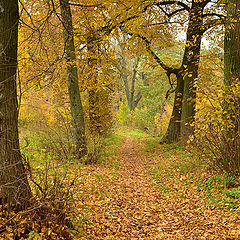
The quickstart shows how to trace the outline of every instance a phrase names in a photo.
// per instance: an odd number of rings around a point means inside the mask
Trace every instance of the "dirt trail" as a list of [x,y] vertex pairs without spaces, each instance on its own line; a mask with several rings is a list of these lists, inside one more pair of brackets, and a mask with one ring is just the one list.
[[128,136],[127,135],[126,140],[121,152],[123,157],[120,160],[120,164],[121,176],[119,180],[122,183],[117,187],[116,192],[118,194],[116,199],[114,199],[122,210],[125,210],[121,217],[121,222],[125,228],[127,228],[125,233],[119,233],[119,236],[135,238],[147,238],[151,239],[158,235],[158,224],[161,219],[161,215],[159,213],[159,209],[162,209],[159,206],[159,201],[156,193],[152,185],[152,182],[150,178],[146,173],[147,169],[144,161],[144,157],[139,155],[133,143],[133,139]]
[[148,157],[140,155],[136,149],[136,144],[131,137],[127,136],[121,151],[121,157],[119,160],[119,176],[110,180],[107,184],[111,186],[104,199],[98,203],[90,217],[92,224],[87,227],[87,239],[176,239],[239,239],[237,238],[226,238],[228,229],[220,213],[210,211],[202,201],[198,197],[194,197],[190,191],[184,198],[176,198],[176,196],[170,196],[164,199],[159,196],[159,192],[154,188],[152,179],[147,173],[149,168]]

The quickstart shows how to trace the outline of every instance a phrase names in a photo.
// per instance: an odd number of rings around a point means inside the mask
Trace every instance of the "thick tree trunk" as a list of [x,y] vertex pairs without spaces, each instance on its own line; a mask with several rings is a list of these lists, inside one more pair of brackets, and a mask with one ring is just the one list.
[[200,57],[201,41],[203,34],[202,30],[203,24],[203,9],[201,1],[192,0],[192,6],[190,12],[189,22],[187,32],[187,38],[185,50],[182,65],[182,72],[184,81],[183,102],[182,108],[181,131],[181,140],[184,144],[188,140],[189,136],[194,134],[194,130],[193,123],[195,115],[196,99],[196,88],[195,83],[198,77],[198,70]]
[[1,201],[16,205],[18,205],[21,209],[25,207],[31,195],[31,193],[20,152],[19,144],[18,125],[17,95],[16,86],[17,62],[18,25],[19,18],[18,1],[16,0],[0,0],[0,80],[0,197]]
[[182,106],[182,101],[184,86],[184,82],[181,71],[177,75],[177,88],[176,86],[174,101],[172,113],[166,134],[164,136],[161,141],[161,143],[169,143],[178,142],[180,139],[180,128],[181,124]]
[[195,114],[196,96],[196,91],[195,82],[198,76],[198,69],[200,57],[201,40],[204,32],[200,30],[203,26],[203,9],[202,4],[194,0],[193,0],[191,9],[189,15],[189,20],[187,32],[187,38],[183,57],[182,64],[177,75],[177,88],[176,88],[174,104],[172,114],[167,131],[161,142],[166,142],[170,143],[179,141],[180,139],[184,144],[188,139],[188,137],[194,133],[194,129],[192,125],[194,118]]
[[74,33],[73,29],[71,9],[70,10],[69,0],[60,0],[60,5],[62,17],[63,29],[63,33],[65,48],[65,55],[67,66],[67,76],[69,96],[73,128],[74,130],[74,136],[76,144],[76,153],[79,159],[87,154],[87,146],[85,132],[85,128],[84,115],[79,87],[77,66],[76,65],[76,58],[74,42]]
[[[230,124],[226,124],[226,130],[223,134],[224,139],[225,139],[222,152],[225,153],[224,156],[227,159],[222,159],[225,169],[226,170],[236,174],[240,175],[240,97],[238,93],[239,89],[236,92],[233,91],[234,85],[238,84],[238,88],[239,88],[240,76],[240,4],[239,0],[228,0],[228,4],[227,19],[225,27],[224,54],[224,81],[226,86],[226,90],[224,94],[225,98],[224,107],[224,116],[226,123],[232,123],[234,127],[229,127]],[[228,146],[226,149],[226,145]]]
[[226,22],[225,28],[226,28],[225,32],[224,49],[224,76],[225,84],[229,86],[230,85],[236,80],[240,81],[240,2],[237,0],[229,0],[228,3],[228,19]]
[[130,103],[130,93],[128,79],[127,66],[126,62],[126,58],[123,53],[122,58],[123,58],[121,63],[122,69],[118,70],[120,71],[120,75],[122,79],[123,80],[125,93],[128,105],[129,110],[131,108]]

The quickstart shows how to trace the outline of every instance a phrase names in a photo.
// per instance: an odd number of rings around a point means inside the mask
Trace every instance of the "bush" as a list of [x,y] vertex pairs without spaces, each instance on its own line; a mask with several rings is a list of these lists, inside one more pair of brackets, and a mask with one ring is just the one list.
[[239,103],[240,89],[240,83],[236,83],[229,86],[220,85],[211,92],[207,90],[200,92],[199,96],[198,113],[195,120],[195,137],[190,140],[195,139],[195,142],[200,154],[208,158],[211,162],[213,166],[217,166],[223,170],[237,176],[240,176],[240,121],[239,123],[240,115],[239,111],[240,107]]

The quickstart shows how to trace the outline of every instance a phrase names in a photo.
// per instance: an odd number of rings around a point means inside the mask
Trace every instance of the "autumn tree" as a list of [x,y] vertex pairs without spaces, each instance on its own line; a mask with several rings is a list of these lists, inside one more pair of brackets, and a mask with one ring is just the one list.
[[229,0],[227,3],[227,19],[225,27],[224,52],[224,81],[226,88],[225,94],[224,111],[224,117],[226,121],[226,133],[224,133],[223,138],[226,139],[222,150],[224,159],[220,159],[225,169],[226,170],[239,175],[240,165],[240,102],[239,91],[240,83],[240,2],[237,0]]
[[228,1],[227,12],[227,19],[225,27],[224,53],[225,76],[225,83],[226,85],[230,85],[235,81],[239,81],[240,79],[240,2],[236,0],[230,0]]
[[72,122],[74,130],[74,135],[76,143],[76,147],[77,155],[80,158],[87,154],[87,147],[85,133],[85,129],[84,116],[79,86],[78,72],[76,64],[76,56],[74,42],[74,33],[72,21],[72,16],[70,6],[68,0],[60,0],[60,5],[62,17],[63,31],[65,50],[65,57],[67,66],[66,67],[67,74],[68,88],[70,103]]
[[[177,80],[176,82],[174,103],[171,117],[167,131],[161,142],[173,142],[181,140],[185,143],[189,137],[194,131],[193,124],[196,108],[196,88],[195,84],[198,77],[198,70],[200,57],[201,41],[204,33],[212,27],[220,23],[223,17],[222,15],[215,12],[206,11],[207,7],[212,1],[206,0],[192,0],[189,4],[182,1],[161,1],[155,4],[162,12],[166,17],[166,24],[171,24],[171,20],[172,18],[176,19],[179,14],[187,12],[188,21],[186,35],[186,40],[184,52],[180,66],[170,66],[164,63],[158,55],[154,51],[152,47],[151,42],[147,37],[139,33],[138,35],[146,44],[148,51],[166,72],[170,82],[172,74],[176,75]],[[180,22],[183,21],[180,17]]]
[[17,69],[17,57],[18,35],[19,9],[17,0],[0,0],[0,50],[1,51],[0,58],[0,65],[1,69],[0,74],[0,199],[4,202],[6,202],[24,207],[31,196],[31,192],[28,183],[26,173],[20,151],[18,129],[18,109],[16,85]]
[[148,85],[146,81],[145,82],[145,77],[143,72],[139,72],[138,67],[139,69],[141,58],[141,56],[131,56],[129,51],[127,51],[127,45],[131,45],[126,41],[129,37],[125,34],[120,33],[116,36],[116,42],[114,41],[112,45],[113,45],[114,51],[116,52],[114,61],[113,62],[113,66],[116,70],[117,73],[122,81],[125,94],[128,105],[130,112],[134,111],[138,104],[142,98],[142,94],[141,93],[137,88],[137,82],[139,78],[140,77],[143,81],[144,85]]

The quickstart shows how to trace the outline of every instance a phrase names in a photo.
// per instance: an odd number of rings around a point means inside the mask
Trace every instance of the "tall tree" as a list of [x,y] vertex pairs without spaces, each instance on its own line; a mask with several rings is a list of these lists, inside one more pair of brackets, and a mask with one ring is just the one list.
[[[180,67],[171,67],[164,64],[151,48],[151,42],[142,36],[141,37],[146,43],[149,51],[166,72],[170,80],[171,74],[176,74],[177,80],[173,109],[172,114],[167,131],[162,140],[164,142],[173,142],[181,140],[185,142],[191,134],[193,134],[194,129],[192,125],[195,116],[196,96],[196,90],[195,83],[198,77],[198,69],[200,57],[201,41],[204,33],[209,29],[219,23],[223,16],[220,14],[213,12],[204,13],[207,5],[213,1],[210,0],[192,0],[189,5],[183,1],[162,1],[156,4],[167,17],[166,23],[169,23],[171,18],[182,12],[187,12],[188,16],[188,23],[186,35],[186,40],[184,52],[181,65]],[[172,6],[173,8],[169,11],[169,6]]]
[[227,20],[225,26],[225,30],[224,51],[224,58],[225,72],[224,70],[225,76],[225,84],[229,86],[230,85],[235,81],[240,81],[240,2],[237,0],[228,0],[227,15]]
[[22,208],[24,207],[31,196],[31,193],[20,152],[18,129],[18,116],[17,95],[16,86],[17,64],[18,27],[19,15],[18,0],[0,0],[0,69],[1,67],[0,76],[0,198],[3,202],[7,202],[11,204],[17,205]]
[[71,10],[69,0],[60,0],[60,5],[62,17],[63,30],[63,34],[65,47],[65,52],[67,76],[69,96],[73,128],[74,128],[74,133],[76,144],[76,148],[77,156],[80,158],[87,154],[87,146],[85,132],[85,128],[84,115],[81,98],[79,87],[78,74],[76,63],[76,56],[74,42],[74,32],[73,27]]
[[228,152],[229,153],[224,155],[229,157],[225,161],[224,165],[227,171],[235,172],[235,173],[239,174],[240,166],[240,101],[239,91],[240,83],[240,20],[240,4],[239,0],[228,0],[227,13],[227,19],[225,27],[224,52],[224,81],[226,86],[225,97],[226,97],[224,105],[224,114],[228,117],[227,122],[231,121],[232,127],[228,128],[226,135],[228,145],[227,147],[231,149],[231,151],[223,149],[224,152]]

